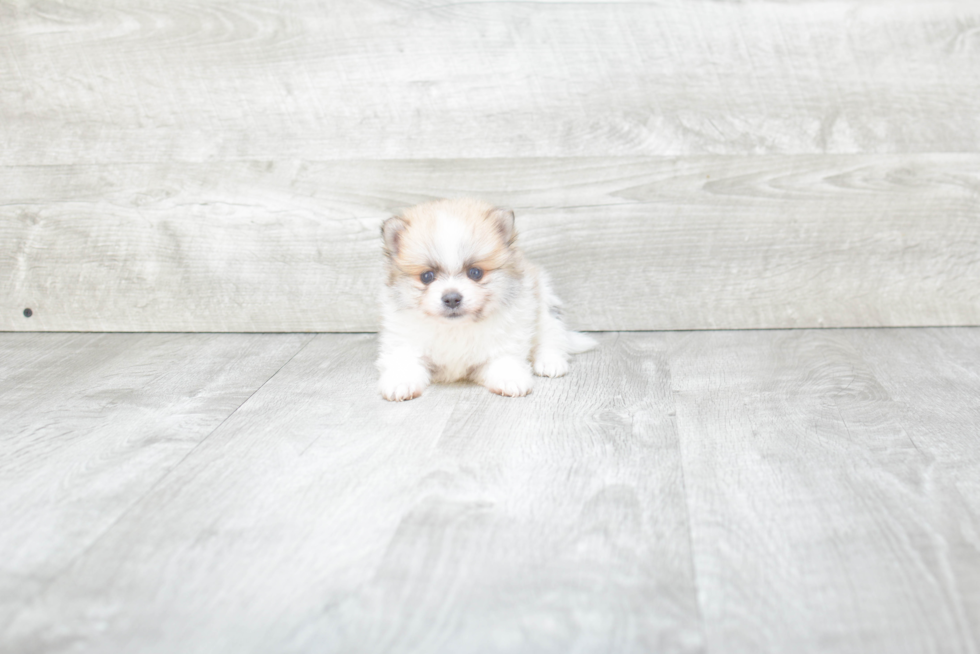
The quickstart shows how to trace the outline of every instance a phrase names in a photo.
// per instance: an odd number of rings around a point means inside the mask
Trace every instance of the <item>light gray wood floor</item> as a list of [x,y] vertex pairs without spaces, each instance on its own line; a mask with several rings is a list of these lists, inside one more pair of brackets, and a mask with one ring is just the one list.
[[466,383],[433,387],[418,401],[388,405],[375,394],[374,335],[0,334],[0,651],[7,652],[978,652],[980,640],[980,328],[939,329],[635,333],[599,333],[600,349],[577,358],[568,378],[540,381],[527,399],[503,399]]

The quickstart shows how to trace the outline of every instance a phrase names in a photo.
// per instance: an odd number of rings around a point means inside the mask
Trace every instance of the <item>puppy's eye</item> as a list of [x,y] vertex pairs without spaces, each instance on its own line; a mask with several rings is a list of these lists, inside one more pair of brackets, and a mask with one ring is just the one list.
[[435,273],[431,270],[425,272],[421,274],[420,279],[422,283],[426,285],[430,284],[434,281],[435,277]]
[[476,281],[480,281],[484,275],[484,271],[477,267],[471,267],[468,271],[467,275],[471,280]]

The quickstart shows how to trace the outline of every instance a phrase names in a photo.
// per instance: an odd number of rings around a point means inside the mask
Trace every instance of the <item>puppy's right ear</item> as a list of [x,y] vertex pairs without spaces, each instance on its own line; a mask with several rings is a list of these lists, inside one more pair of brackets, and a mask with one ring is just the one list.
[[515,215],[513,211],[508,209],[497,208],[490,211],[489,215],[490,219],[494,221],[503,240],[508,246],[513,245],[516,239],[517,235],[515,227]]
[[385,254],[390,258],[397,256],[399,250],[401,237],[408,226],[406,221],[401,216],[392,216],[384,221],[381,228],[384,245]]

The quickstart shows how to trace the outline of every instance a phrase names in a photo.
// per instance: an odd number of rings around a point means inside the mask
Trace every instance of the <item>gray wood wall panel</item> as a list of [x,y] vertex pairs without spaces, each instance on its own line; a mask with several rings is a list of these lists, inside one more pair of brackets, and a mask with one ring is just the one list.
[[473,194],[516,208],[522,242],[531,257],[552,273],[573,327],[596,330],[941,325],[980,324],[980,154],[820,155],[732,157],[262,162],[9,167],[0,178],[0,238],[7,246],[0,253],[0,330],[222,331],[368,331],[376,329],[376,298],[380,283],[379,222],[401,208],[434,197]]
[[978,294],[980,113],[980,5],[970,1],[804,2],[401,2],[231,1],[27,2],[0,5],[0,330],[358,331],[375,329],[374,302],[378,277],[376,227],[388,213],[420,200],[471,193],[519,209],[528,250],[552,271],[573,325],[586,329],[649,329],[980,324]]
[[970,151],[980,150],[975,91],[980,84],[979,7],[971,1],[822,2],[513,2],[445,3],[437,1],[277,2],[214,0],[175,3],[146,0],[111,4],[79,0],[66,3],[6,2],[0,10],[0,164],[56,164],[247,159],[408,158]]

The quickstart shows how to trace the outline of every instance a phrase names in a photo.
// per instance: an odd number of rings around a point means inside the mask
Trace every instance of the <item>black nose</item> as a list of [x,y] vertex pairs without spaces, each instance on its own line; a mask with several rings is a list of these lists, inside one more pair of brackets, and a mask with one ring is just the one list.
[[457,292],[453,291],[447,293],[442,296],[442,301],[447,308],[454,309],[459,306],[463,299],[461,294]]

